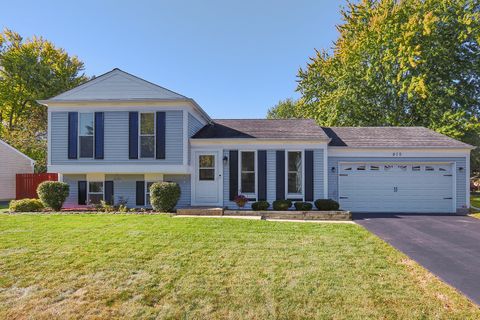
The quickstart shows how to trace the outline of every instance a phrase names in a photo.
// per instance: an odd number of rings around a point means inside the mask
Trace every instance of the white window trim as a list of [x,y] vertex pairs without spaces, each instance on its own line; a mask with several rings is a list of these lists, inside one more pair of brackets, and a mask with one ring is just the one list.
[[[217,169],[217,155],[213,154],[199,154],[198,157],[198,166],[197,171],[198,181],[216,181]],[[202,156],[212,156],[214,157],[213,166],[211,167],[201,166],[200,163],[200,157]],[[211,180],[202,180],[200,176],[200,171],[203,169],[208,169],[213,170],[213,179]]]
[[[152,111],[147,111],[149,112],[139,112],[138,123],[138,151],[139,159],[155,159],[156,157],[156,112]],[[143,136],[148,137],[148,136],[152,136],[154,137],[153,144],[153,151],[154,149],[153,157],[142,157],[141,150],[141,137]],[[143,134],[142,136],[141,130],[141,115],[144,114],[153,114],[154,119],[153,120],[154,126],[153,135],[149,134]]]
[[[105,181],[91,180],[89,181],[87,181],[87,203],[90,204],[90,194],[102,194],[103,199],[101,200],[105,201]],[[103,192],[90,192],[90,183],[102,183],[102,188]]]
[[151,207],[151,202],[150,204],[147,200],[147,193],[148,195],[150,194],[148,186],[148,183],[154,183],[159,181],[157,181],[145,180],[144,183],[144,202],[146,207]]
[[[257,150],[239,150],[238,163],[238,194],[242,194],[246,196],[248,198],[252,198],[257,199],[258,189],[257,191],[258,171]],[[241,177],[242,169],[242,163],[241,161],[242,157],[242,153],[244,153],[245,152],[253,152],[254,154],[254,193],[243,193],[242,190],[242,181]]]
[[[95,112],[78,112],[78,117],[77,122],[78,120],[77,127],[77,149],[78,159],[94,159],[95,157]],[[93,136],[92,134],[93,140],[93,144],[92,157],[81,157],[81,149],[80,136],[81,138],[80,131],[80,123],[81,114],[92,114],[93,120]]]
[[[305,166],[305,161],[304,150],[285,150],[285,191],[286,199],[295,198],[301,198],[303,202],[304,198],[305,188],[304,184]],[[288,165],[288,153],[291,152],[300,152],[301,154],[301,160],[302,164],[301,173],[301,193],[289,193],[288,190],[288,172],[289,174]]]

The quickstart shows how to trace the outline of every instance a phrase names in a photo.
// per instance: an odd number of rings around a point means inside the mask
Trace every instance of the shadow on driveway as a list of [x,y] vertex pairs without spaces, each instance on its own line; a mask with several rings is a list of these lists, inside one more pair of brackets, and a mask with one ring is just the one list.
[[353,214],[354,221],[361,225],[410,257],[447,283],[456,288],[480,306],[480,220],[465,215],[439,214],[364,213]]

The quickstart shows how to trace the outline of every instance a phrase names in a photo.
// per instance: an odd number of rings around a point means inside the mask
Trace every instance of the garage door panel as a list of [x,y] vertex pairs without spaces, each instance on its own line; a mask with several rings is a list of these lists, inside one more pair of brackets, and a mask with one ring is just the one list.
[[[453,180],[451,164],[427,164],[423,163],[401,164],[378,163],[372,164],[341,164],[339,178],[339,201],[342,208],[354,211],[387,212],[453,212]],[[372,165],[376,170],[370,170]],[[356,170],[359,166],[363,170]]]

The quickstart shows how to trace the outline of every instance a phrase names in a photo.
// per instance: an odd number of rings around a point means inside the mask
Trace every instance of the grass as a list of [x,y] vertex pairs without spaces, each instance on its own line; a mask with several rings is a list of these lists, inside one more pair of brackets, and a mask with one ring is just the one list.
[[0,213],[4,213],[8,212],[9,205],[8,204],[0,203]]
[[155,215],[11,215],[1,214],[0,219],[0,318],[5,319],[103,319],[112,318],[255,319],[294,318],[375,319],[465,319],[480,318],[480,310],[464,297],[372,234],[356,224],[287,223],[252,220],[193,218],[177,218]]
[[[478,193],[472,193],[470,197],[471,206],[473,206],[477,208],[480,208],[480,194]],[[479,211],[472,208],[471,209],[471,216],[475,217],[480,219],[480,212],[477,212]]]

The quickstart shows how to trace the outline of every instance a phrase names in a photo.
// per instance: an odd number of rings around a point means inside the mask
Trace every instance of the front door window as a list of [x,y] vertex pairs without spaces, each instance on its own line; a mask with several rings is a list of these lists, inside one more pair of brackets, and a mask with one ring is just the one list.
[[211,181],[215,180],[215,156],[213,155],[200,155],[199,158],[199,180],[202,181]]

